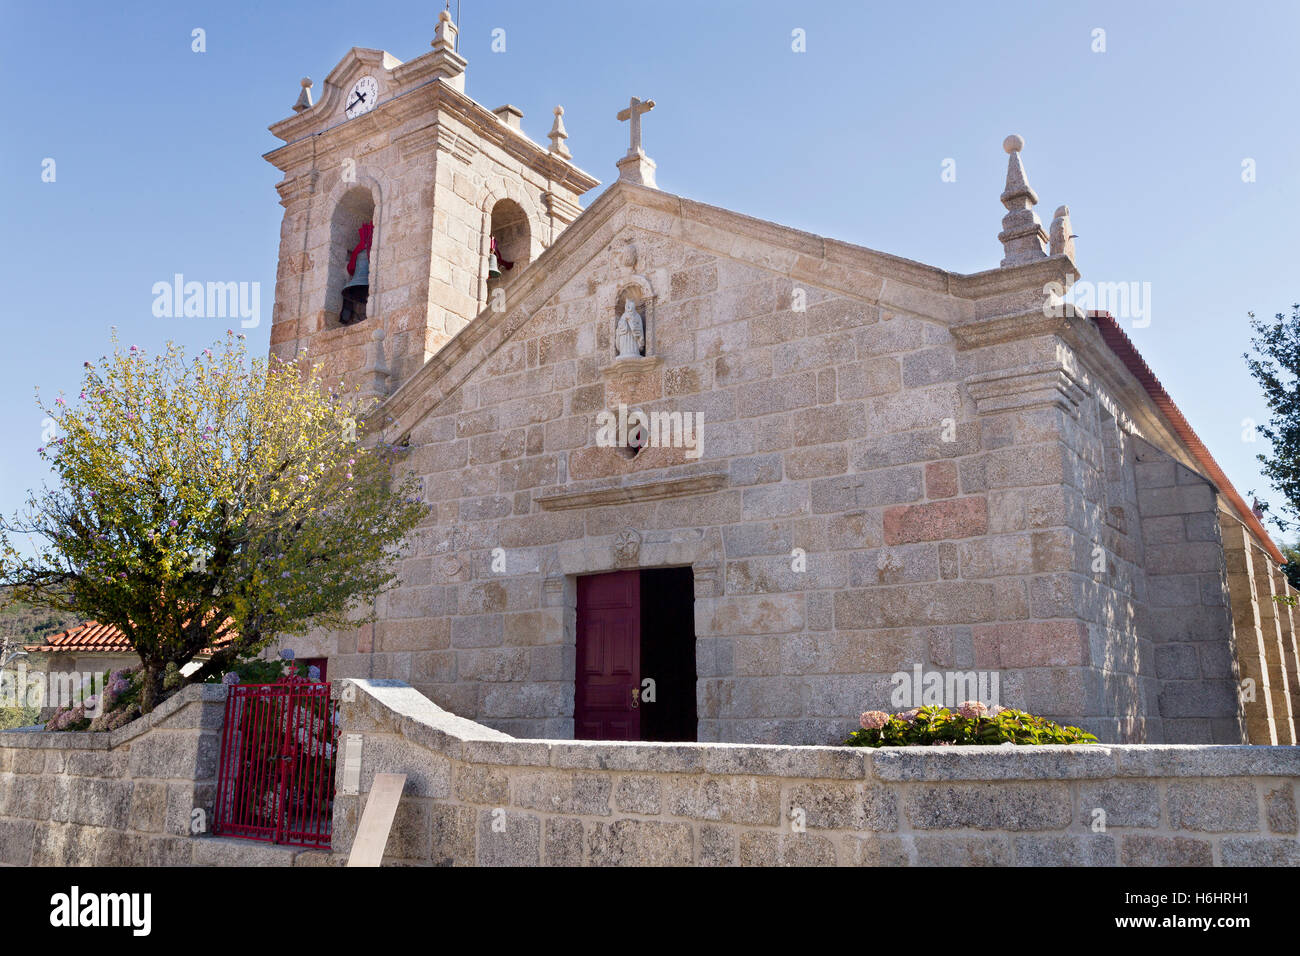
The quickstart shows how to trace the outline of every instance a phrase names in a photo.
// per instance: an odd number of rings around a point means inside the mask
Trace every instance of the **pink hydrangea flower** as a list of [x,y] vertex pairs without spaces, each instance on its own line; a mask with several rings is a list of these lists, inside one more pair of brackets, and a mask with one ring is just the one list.
[[986,705],[979,701],[968,700],[958,706],[957,711],[960,715],[968,719],[972,719],[989,715],[989,709]]
[[881,711],[873,711],[863,712],[860,718],[860,724],[863,729],[868,730],[877,730],[883,728],[890,718],[890,715]]
[[914,721],[919,712],[919,708],[914,708],[901,712],[895,715],[899,719],[909,723]]

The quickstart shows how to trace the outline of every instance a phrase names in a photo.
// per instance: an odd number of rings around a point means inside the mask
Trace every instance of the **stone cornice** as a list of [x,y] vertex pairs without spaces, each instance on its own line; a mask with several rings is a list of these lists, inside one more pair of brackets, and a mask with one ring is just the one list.
[[567,486],[556,486],[543,491],[533,499],[543,510],[555,511],[659,500],[667,498],[707,493],[723,487],[728,481],[725,473],[708,474],[591,488],[576,491]]
[[1030,365],[978,374],[966,379],[966,385],[980,415],[987,415],[1009,410],[1047,404],[1055,405],[1077,416],[1078,406],[1088,393],[1088,385],[1069,369],[1058,363],[1039,363]]
[[313,171],[291,177],[287,177],[275,186],[280,196],[281,205],[288,207],[294,202],[309,196],[314,192],[316,181],[316,175]]
[[[1051,334],[1060,334],[1067,329],[1071,319],[1064,316],[1045,316],[1041,309],[1003,315],[960,323],[949,328],[960,350],[984,347],[1010,341]],[[1074,317],[1074,321],[1085,321],[1078,317]]]

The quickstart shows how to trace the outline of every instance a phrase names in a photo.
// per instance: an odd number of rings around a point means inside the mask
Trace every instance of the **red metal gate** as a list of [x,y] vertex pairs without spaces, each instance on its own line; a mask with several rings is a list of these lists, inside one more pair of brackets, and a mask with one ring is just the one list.
[[315,848],[330,848],[335,764],[339,731],[336,705],[330,701],[330,684],[290,678],[275,684],[231,685],[225,708],[213,834]]

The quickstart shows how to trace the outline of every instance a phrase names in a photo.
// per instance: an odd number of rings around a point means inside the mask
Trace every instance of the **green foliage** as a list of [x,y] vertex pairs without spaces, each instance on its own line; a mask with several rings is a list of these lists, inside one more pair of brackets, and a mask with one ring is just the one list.
[[40,708],[34,707],[0,707],[0,730],[7,730],[16,728],[33,726],[39,723]]
[[[844,743],[849,746],[990,745],[1009,743],[1018,745],[1096,743],[1097,738],[1076,727],[1059,725],[1040,717],[1012,709],[1004,709],[996,713],[966,715],[940,707],[923,707],[900,715],[886,715],[878,711],[863,715],[864,723],[883,722],[883,726],[855,730]],[[869,720],[873,713],[878,721]]]
[[11,588],[0,587],[0,632],[14,645],[34,644],[42,642],[50,636],[82,622],[76,614],[28,604],[17,600]]
[[[227,672],[232,672],[238,675],[240,684],[266,684],[275,683],[289,676],[301,677],[305,679],[308,675],[308,666],[279,658],[271,659],[263,659],[259,657],[247,657],[232,663]],[[225,675],[212,674],[205,680],[209,683],[220,683]]]
[[180,689],[183,684],[183,680],[175,660],[168,662],[164,670],[163,683],[164,690],[173,692]]
[[1282,552],[1286,560],[1281,569],[1286,576],[1291,587],[1300,590],[1300,549],[1297,545],[1281,546]]
[[[1261,387],[1270,415],[1268,423],[1256,426],[1259,433],[1272,444],[1269,452],[1256,454],[1263,473],[1283,499],[1280,509],[1271,509],[1267,503],[1261,503],[1262,510],[1285,532],[1300,518],[1300,304],[1295,304],[1290,315],[1278,313],[1269,321],[1258,320],[1253,312],[1248,314],[1254,334],[1251,339],[1251,352],[1243,356],[1252,375]],[[1294,564],[1292,555],[1288,555],[1288,564]]]
[[[303,633],[314,627],[350,628],[374,619],[373,598],[395,585],[399,544],[428,513],[413,475],[399,476],[401,449],[367,440],[358,423],[358,399],[327,389],[318,369],[248,358],[242,337],[229,332],[225,341],[188,360],[176,344],[149,360],[134,346],[85,364],[84,382],[75,409],[60,397],[41,411],[54,420],[59,437],[39,451],[58,479],[57,486],[30,497],[26,512],[0,527],[0,580],[22,601],[120,627],[144,663],[144,712],[160,700],[167,665],[181,667],[206,649],[219,648],[191,681],[222,673],[234,659],[255,654],[279,636]],[[10,535],[41,541],[33,555],[19,552]]]

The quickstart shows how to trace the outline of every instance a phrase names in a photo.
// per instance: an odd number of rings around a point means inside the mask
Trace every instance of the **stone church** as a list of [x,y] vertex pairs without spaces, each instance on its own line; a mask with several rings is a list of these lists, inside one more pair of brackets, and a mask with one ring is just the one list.
[[431,511],[401,559],[401,586],[380,599],[377,624],[293,641],[299,655],[328,658],[329,675],[403,679],[447,710],[521,737],[838,744],[867,709],[898,710],[896,694],[915,683],[996,687],[997,702],[1084,727],[1105,741],[1293,743],[1299,697],[1294,616],[1277,549],[1111,315],[1080,313],[1060,297],[1080,277],[1066,207],[1045,230],[1021,160],[1022,140],[1009,136],[1000,266],[967,276],[660,192],[640,136],[653,102],[634,99],[623,113],[632,141],[614,183],[581,207],[599,181],[573,163],[559,106],[546,147],[527,137],[513,105],[488,110],[469,97],[454,22],[443,12],[429,53],[405,63],[380,50],[353,49],[327,77],[317,102],[306,79],[294,115],[272,125],[283,215],[271,351],[286,360],[302,354],[381,403],[374,418],[422,480]]

